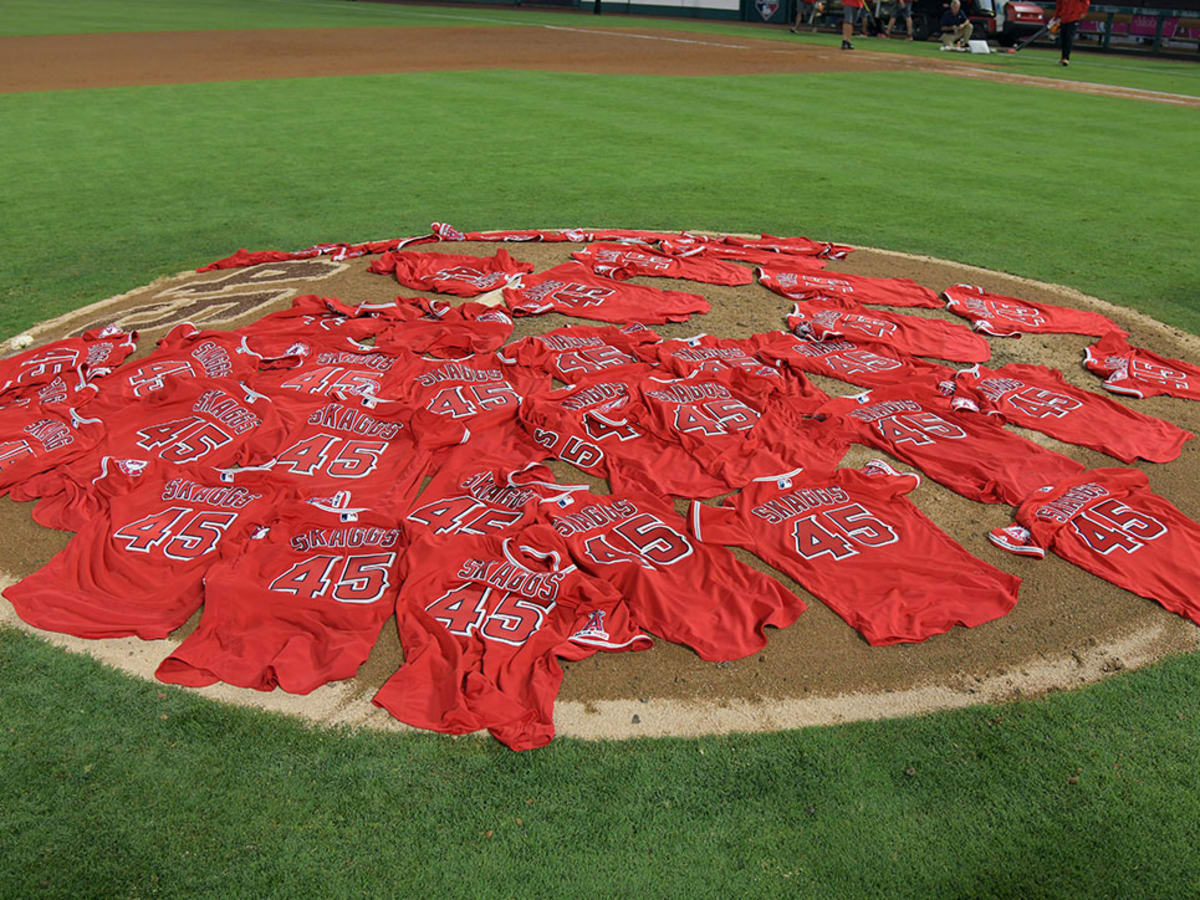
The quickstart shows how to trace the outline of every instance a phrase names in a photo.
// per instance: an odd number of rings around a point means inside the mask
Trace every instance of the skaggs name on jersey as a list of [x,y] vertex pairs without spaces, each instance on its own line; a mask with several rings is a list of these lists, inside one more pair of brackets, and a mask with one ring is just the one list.
[[295,551],[302,552],[322,548],[348,548],[364,546],[392,547],[399,541],[400,529],[386,529],[375,527],[346,527],[348,528],[315,529],[293,536],[290,540],[290,544]]
[[796,490],[767,501],[752,509],[753,514],[773,524],[782,522],[789,518],[803,513],[811,509],[850,501],[850,497],[843,488],[834,486],[826,488],[808,488]]
[[518,593],[530,599],[541,601],[556,602],[560,582],[565,572],[537,573],[518,567],[507,561],[466,559],[457,574],[460,578],[488,585],[510,593]]
[[221,390],[210,390],[205,392],[196,400],[192,411],[206,413],[229,427],[237,434],[243,434],[262,424],[262,420],[252,412],[239,404],[236,400]]
[[260,499],[263,495],[252,493],[245,488],[230,486],[206,486],[186,479],[176,478],[166,483],[161,494],[162,500],[172,500],[177,499],[193,503],[201,503],[235,509],[241,509],[254,500]]
[[577,533],[582,533],[620,521],[639,512],[632,500],[620,499],[607,506],[589,505],[575,512],[554,517],[550,522],[559,534],[565,537]]
[[356,409],[336,403],[332,403],[312,413],[307,420],[309,424],[322,426],[354,434],[381,438],[386,441],[395,437],[402,428],[400,424],[378,420]]

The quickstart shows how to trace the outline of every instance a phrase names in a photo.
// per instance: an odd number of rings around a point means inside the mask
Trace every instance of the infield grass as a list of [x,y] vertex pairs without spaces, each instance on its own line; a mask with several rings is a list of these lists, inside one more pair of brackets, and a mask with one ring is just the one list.
[[[721,895],[858,897],[1188,896],[1200,881],[1197,855],[1200,658],[1179,657],[1071,694],[918,718],[770,735],[592,744],[568,740],[519,756],[485,740],[311,729],[284,718],[220,706],[182,690],[137,681],[7,628],[0,635],[0,896],[423,896]],[[4,243],[0,330],[5,332],[245,246],[297,248],[317,240],[386,237],[423,230],[434,217],[468,228],[583,224],[722,228],[808,234],[942,256],[1072,285],[1199,332],[1194,111],[924,75],[779,76],[718,79],[609,78],[496,72],[148,88],[0,96],[0,239]],[[240,4],[266,22],[269,4]]]

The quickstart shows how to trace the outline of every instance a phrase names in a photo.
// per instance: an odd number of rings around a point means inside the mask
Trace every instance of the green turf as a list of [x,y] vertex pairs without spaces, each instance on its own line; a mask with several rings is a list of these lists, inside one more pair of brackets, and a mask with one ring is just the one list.
[[[1200,331],[1194,286],[1200,282],[1200,259],[1186,223],[1194,212],[1194,110],[912,73],[767,76],[700,79],[589,76],[497,71],[112,89],[0,96],[0,127],[10,140],[0,191],[11,200],[0,229],[13,272],[0,286],[0,332],[15,332],[31,323],[237,249],[299,248],[319,240],[356,240],[419,233],[435,218],[467,227],[600,225],[774,230],[929,254],[1065,284]],[[1154,134],[1154,166],[1138,164],[1150,133]],[[910,99],[924,94],[940,101],[915,112]],[[1106,127],[1108,117],[1120,117],[1122,129]]]
[[757,736],[593,744],[562,740],[545,749],[517,755],[488,740],[306,729],[289,719],[230,708],[112,672],[10,630],[0,630],[0,838],[0,883],[6,896],[581,896],[734,896],[903,897],[1182,896],[1198,883],[1200,862],[1194,851],[1200,796],[1195,790],[1200,676],[1195,660],[1178,659],[1065,696],[904,720]]

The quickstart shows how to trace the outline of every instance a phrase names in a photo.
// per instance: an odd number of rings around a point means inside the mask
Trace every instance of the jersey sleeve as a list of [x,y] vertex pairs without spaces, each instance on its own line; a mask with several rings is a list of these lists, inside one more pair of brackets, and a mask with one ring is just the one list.
[[744,547],[752,550],[755,545],[754,537],[749,531],[736,507],[725,505],[712,505],[693,501],[689,511],[689,527],[695,537],[704,542]]
[[1046,548],[1038,543],[1032,531],[1017,523],[1013,523],[1009,525],[992,529],[988,536],[991,543],[1013,554],[1029,556],[1040,559],[1046,555]]

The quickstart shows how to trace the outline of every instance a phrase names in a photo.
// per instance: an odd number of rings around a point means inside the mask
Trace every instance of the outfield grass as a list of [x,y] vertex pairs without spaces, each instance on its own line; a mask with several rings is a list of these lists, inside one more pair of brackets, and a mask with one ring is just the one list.
[[[0,127],[9,139],[0,192],[11,200],[0,230],[13,269],[0,288],[0,332],[13,333],[39,320],[245,247],[296,249],[321,240],[355,240],[421,233],[434,218],[469,227],[600,225],[782,231],[933,255],[1066,284],[1200,332],[1194,291],[1200,268],[1189,223],[1194,215],[1195,112],[1174,107],[913,73],[749,76],[730,78],[615,77],[492,71],[67,91],[0,96]],[[1140,164],[1148,134],[1155,134],[1152,167]]]
[[[1181,657],[1068,695],[905,720],[756,736],[595,744],[566,740],[520,756],[486,740],[317,730],[126,677],[11,630],[0,630],[0,896],[580,895],[935,896],[1189,895],[1200,881],[1196,847],[1199,658]],[[0,332],[11,333],[40,319],[246,246],[297,248],[316,240],[384,237],[420,231],[435,217],[465,228],[580,224],[723,228],[801,233],[943,256],[1069,284],[1200,332],[1194,240],[1194,111],[915,74],[669,79],[556,76],[508,71],[63,92],[0,97],[0,239],[6,248],[0,290]],[[383,15],[354,3],[59,2],[112,21],[124,9],[149,27],[210,27],[214,9],[234,16],[228,27],[274,27],[302,7],[320,18],[334,8]],[[66,15],[2,0],[0,27],[60,29]],[[1150,62],[1137,80],[1158,78]]]

